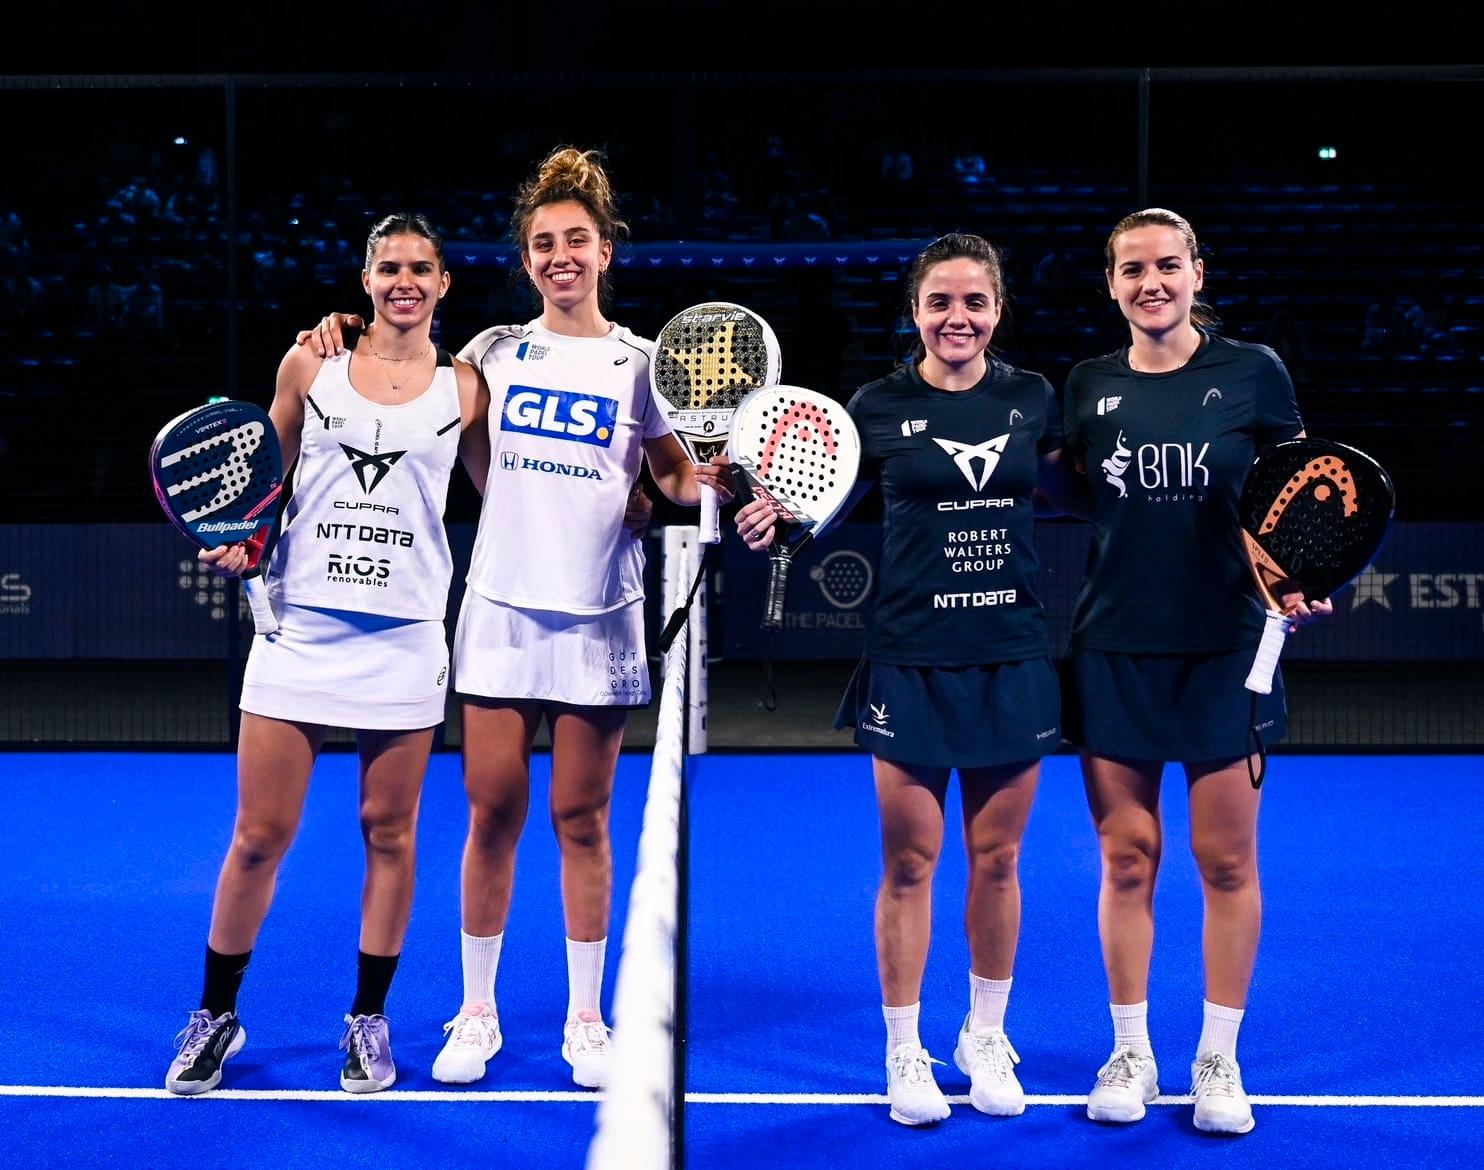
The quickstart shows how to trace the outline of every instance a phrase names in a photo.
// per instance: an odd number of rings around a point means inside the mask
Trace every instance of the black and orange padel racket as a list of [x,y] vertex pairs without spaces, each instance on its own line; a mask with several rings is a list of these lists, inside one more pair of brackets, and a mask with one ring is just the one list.
[[1388,475],[1373,458],[1350,446],[1327,440],[1305,438],[1281,442],[1254,461],[1239,501],[1239,518],[1243,545],[1267,615],[1263,636],[1245,686],[1256,694],[1268,694],[1286,635],[1294,624],[1277,599],[1300,592],[1306,602],[1328,598],[1355,578],[1372,561],[1384,538],[1394,510],[1394,488]]

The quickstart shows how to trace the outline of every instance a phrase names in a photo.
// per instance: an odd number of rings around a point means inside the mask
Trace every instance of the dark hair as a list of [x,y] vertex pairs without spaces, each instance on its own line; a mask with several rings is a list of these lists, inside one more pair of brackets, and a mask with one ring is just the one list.
[[[1118,238],[1129,231],[1146,226],[1160,226],[1174,229],[1181,237],[1192,264],[1203,257],[1194,231],[1187,219],[1173,211],[1162,208],[1148,208],[1126,216],[1115,225],[1105,245],[1106,272],[1111,275],[1115,265],[1115,245]],[[1193,301],[1190,315],[1192,322],[1198,326],[1209,328],[1217,324],[1215,313],[1204,301],[1196,297]]]
[[440,271],[446,271],[442,237],[433,227],[428,219],[420,213],[398,212],[385,217],[374,226],[367,238],[364,271],[369,272],[373,264],[376,247],[382,240],[399,235],[416,235],[427,239],[434,249]]
[[1006,305],[1004,272],[1001,257],[997,249],[984,237],[968,233],[948,233],[934,240],[916,256],[908,271],[903,333],[911,333],[916,339],[910,352],[910,360],[919,364],[927,355],[919,333],[912,327],[913,315],[921,285],[928,271],[939,263],[964,258],[983,264],[989,276],[996,299],[1003,313]]
[[[570,200],[580,203],[591,216],[601,239],[616,244],[628,236],[628,224],[618,217],[616,201],[610,181],[603,165],[604,157],[599,150],[582,151],[570,145],[553,150],[540,165],[536,173],[517,189],[511,224],[511,237],[522,257],[527,252],[531,222],[541,206]],[[605,272],[599,276],[599,303],[605,305],[612,299],[609,275]]]

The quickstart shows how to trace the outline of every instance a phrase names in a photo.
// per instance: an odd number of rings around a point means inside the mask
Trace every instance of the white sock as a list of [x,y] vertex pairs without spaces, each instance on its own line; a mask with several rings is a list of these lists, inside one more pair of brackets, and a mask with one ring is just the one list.
[[1203,1025],[1198,1046],[1197,1060],[1216,1052],[1234,1062],[1239,1028],[1244,1015],[1244,1010],[1222,1006],[1203,1000]]
[[918,1026],[920,1011],[920,1002],[911,1005],[896,1007],[883,1005],[882,1009],[887,1029],[887,1056],[902,1044],[920,1045]]
[[574,1019],[579,1012],[588,1011],[601,1014],[600,1001],[606,950],[606,939],[591,942],[575,941],[569,938],[565,941],[569,982],[568,1020]]
[[494,993],[497,970],[503,943],[503,933],[490,937],[478,937],[461,931],[461,951],[463,982],[463,1003],[468,1004],[484,1004],[492,1008],[496,1007]]
[[968,1029],[975,1034],[982,1034],[993,1031],[1003,1031],[1007,1004],[1013,979],[993,980],[979,977],[971,971],[969,975],[971,996],[971,1011]]
[[1148,1005],[1147,1000],[1135,1004],[1123,1005],[1110,1003],[1110,1011],[1113,1019],[1115,1032],[1114,1050],[1128,1046],[1136,1055],[1153,1056],[1147,1023]]

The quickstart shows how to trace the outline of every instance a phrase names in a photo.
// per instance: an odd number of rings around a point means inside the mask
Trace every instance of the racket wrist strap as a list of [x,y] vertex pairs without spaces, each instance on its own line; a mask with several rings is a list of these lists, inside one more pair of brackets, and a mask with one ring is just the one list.
[[698,561],[696,573],[684,602],[672,613],[659,637],[658,648],[661,654],[666,653],[682,628],[692,607],[700,585],[704,578],[710,552],[712,545],[703,545]]

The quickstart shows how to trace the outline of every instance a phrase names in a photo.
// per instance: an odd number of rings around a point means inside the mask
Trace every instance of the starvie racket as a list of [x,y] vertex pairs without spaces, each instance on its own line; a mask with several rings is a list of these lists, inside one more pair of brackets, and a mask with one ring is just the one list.
[[1293,619],[1281,610],[1279,596],[1301,592],[1306,601],[1327,598],[1354,579],[1374,557],[1384,537],[1394,509],[1394,490],[1389,476],[1373,458],[1354,448],[1332,441],[1304,438],[1279,443],[1254,462],[1240,498],[1239,515],[1243,544],[1267,614],[1263,636],[1245,687],[1256,694],[1271,693],[1272,677]]
[[[710,302],[689,307],[672,318],[660,331],[650,368],[652,390],[664,405],[674,433],[694,463],[703,463],[726,448],[735,409],[747,394],[759,388],[776,385],[781,374],[781,356],[776,336],[765,320],[747,308],[728,302]],[[701,487],[700,541],[709,545],[719,542],[718,500],[713,488]]]
[[278,628],[259,574],[259,565],[271,532],[282,487],[282,459],[276,431],[266,412],[253,404],[228,400],[189,410],[163,426],[151,447],[150,464],[154,491],[163,511],[180,532],[204,549],[241,542],[247,549],[250,565],[241,577],[257,634],[274,633]]
[[751,495],[769,500],[780,518],[770,556],[770,569],[762,629],[778,630],[783,623],[788,575],[794,554],[838,517],[850,497],[858,472],[862,446],[856,426],[843,405],[815,391],[787,386],[778,386],[752,392],[740,403],[733,419],[728,451]]

